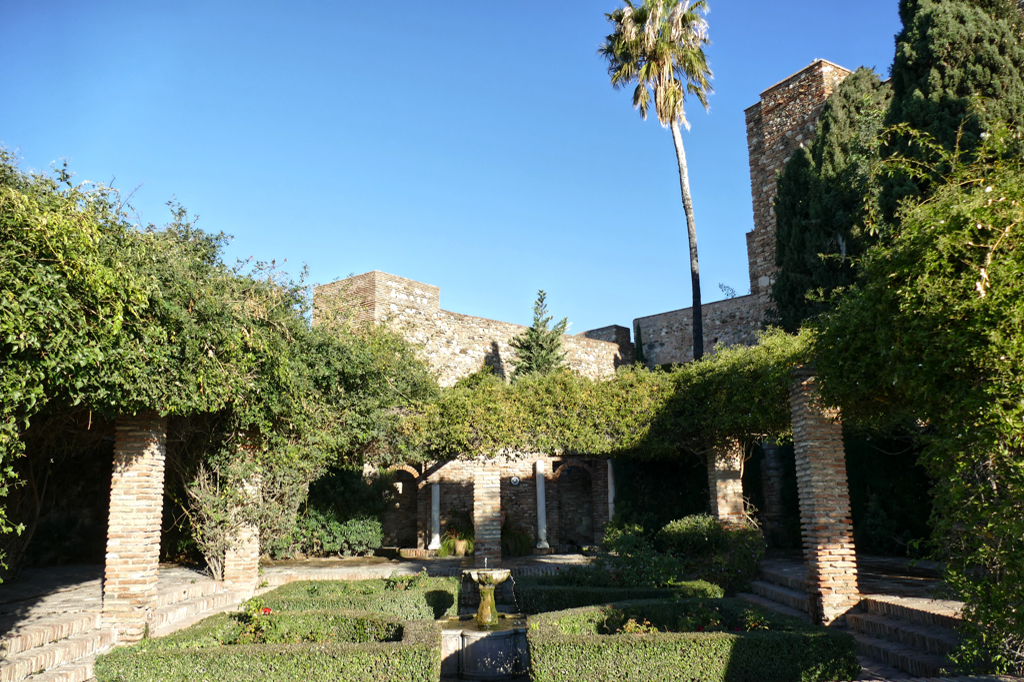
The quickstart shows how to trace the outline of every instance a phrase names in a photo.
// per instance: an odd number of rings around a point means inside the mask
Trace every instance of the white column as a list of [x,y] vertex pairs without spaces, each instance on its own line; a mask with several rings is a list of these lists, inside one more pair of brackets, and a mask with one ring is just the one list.
[[431,539],[427,549],[432,550],[439,549],[441,545],[440,532],[440,494],[439,483],[431,483]]
[[546,504],[545,483],[545,474],[546,466],[544,460],[539,460],[535,462],[535,474],[537,505],[537,536],[538,540],[536,545],[538,549],[549,549],[547,538]]
[[608,503],[608,518],[609,522],[614,519],[615,511],[615,482],[613,466],[613,462],[611,458],[607,459]]

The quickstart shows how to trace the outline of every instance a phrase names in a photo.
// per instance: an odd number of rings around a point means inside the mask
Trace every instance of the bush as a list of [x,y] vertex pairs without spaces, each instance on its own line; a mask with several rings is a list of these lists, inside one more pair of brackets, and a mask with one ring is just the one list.
[[[626,602],[603,608],[588,607],[533,616],[527,635],[531,654],[531,680],[538,682],[627,679],[637,681],[768,682],[850,680],[860,673],[855,640],[848,634],[811,626],[796,619],[763,612],[737,600],[646,601]],[[688,627],[702,618],[718,619],[721,631],[696,632],[670,631],[682,625]],[[644,624],[630,627],[630,620]],[[723,628],[735,625],[729,632]]]
[[[249,682],[254,679],[277,680],[302,680],[306,682],[436,682],[440,677],[440,625],[430,622],[394,623],[399,639],[393,642],[274,644],[249,644],[222,646],[216,638],[217,631],[231,626],[228,615],[222,613],[168,637],[145,641],[135,646],[117,649],[97,658],[94,675],[99,682],[194,682],[198,679],[226,682]],[[318,628],[329,618],[344,619],[337,612],[330,616],[324,613],[307,615],[307,622]],[[350,617],[351,622],[379,622],[379,617],[364,614]],[[349,634],[358,639],[360,626],[353,625]]]
[[276,611],[352,610],[363,611],[410,620],[431,620],[456,615],[460,585],[457,578],[435,578],[418,576],[359,581],[310,581],[294,582],[267,593],[263,598],[266,605]]
[[750,582],[760,576],[762,561],[765,549],[765,541],[759,529],[753,526],[741,527],[724,527],[716,518],[706,515],[696,515],[670,522],[657,533],[658,544],[668,553],[683,562],[683,573],[691,579],[702,579],[720,586],[730,595],[749,588]]
[[514,588],[516,603],[520,611],[532,614],[622,601],[643,599],[718,598],[725,596],[721,588],[703,581],[684,583],[668,588],[615,588],[584,586],[569,586],[553,584],[545,584],[545,578],[532,580],[522,579],[516,582]]
[[364,516],[341,521],[332,511],[310,507],[298,519],[294,537],[304,553],[315,555],[339,554],[346,556],[371,553],[383,544],[383,533],[382,524],[378,519]]

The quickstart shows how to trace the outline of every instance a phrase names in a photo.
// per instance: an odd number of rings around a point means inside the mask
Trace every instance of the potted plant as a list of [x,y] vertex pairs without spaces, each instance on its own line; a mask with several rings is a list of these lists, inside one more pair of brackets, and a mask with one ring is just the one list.
[[474,530],[472,525],[466,525],[451,523],[442,537],[441,541],[441,545],[438,551],[438,556],[456,556],[460,557],[472,553],[474,549]]

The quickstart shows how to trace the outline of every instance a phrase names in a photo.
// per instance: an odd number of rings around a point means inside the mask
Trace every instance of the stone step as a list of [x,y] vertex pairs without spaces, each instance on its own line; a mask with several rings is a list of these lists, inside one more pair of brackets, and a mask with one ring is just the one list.
[[236,608],[239,604],[239,597],[231,592],[220,592],[212,594],[205,595],[163,606],[153,611],[148,621],[150,636],[163,636],[219,612]]
[[958,646],[959,638],[955,632],[945,628],[899,620],[877,615],[851,612],[846,614],[847,623],[851,630],[874,637],[899,642],[936,655],[947,656]]
[[0,658],[7,658],[13,655],[88,631],[99,625],[99,613],[95,611],[71,613],[54,618],[42,623],[33,624],[18,628],[0,638]]
[[802,592],[806,590],[806,570],[802,567],[798,570],[771,566],[767,566],[762,569],[762,581],[773,583],[790,589]]
[[95,655],[91,655],[72,663],[60,666],[49,671],[29,676],[24,682],[94,682]]
[[224,591],[223,583],[215,581],[209,578],[199,578],[188,584],[165,589],[157,593],[156,608],[211,595]]
[[778,602],[765,598],[755,594],[745,593],[737,593],[736,596],[760,607],[779,613],[797,618],[810,623],[810,618],[807,613],[790,607]]
[[953,669],[953,665],[944,657],[928,653],[901,643],[881,639],[858,632],[850,632],[857,642],[858,652],[862,655],[876,659],[916,677],[932,678],[944,676],[944,671]]
[[861,597],[860,606],[870,614],[897,619],[923,625],[934,626],[954,630],[959,627],[961,620],[959,613],[960,603],[951,601],[916,598],[906,598],[884,595],[869,595]]
[[757,595],[776,602],[805,613],[808,613],[809,603],[808,597],[805,592],[799,591],[768,582],[762,581],[753,581],[751,585],[753,592]]
[[69,663],[76,662],[83,658],[106,650],[113,646],[116,638],[113,630],[105,629],[95,629],[86,633],[77,635],[28,650],[11,656],[0,662],[0,682],[21,682],[31,675],[50,670]]

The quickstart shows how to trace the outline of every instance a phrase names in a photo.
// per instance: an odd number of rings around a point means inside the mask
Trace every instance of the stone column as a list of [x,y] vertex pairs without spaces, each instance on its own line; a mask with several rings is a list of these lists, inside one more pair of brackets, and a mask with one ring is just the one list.
[[114,629],[120,642],[137,642],[145,634],[148,617],[157,604],[157,587],[164,481],[166,442],[166,420],[151,411],[132,417],[118,417],[115,424],[115,446],[110,498],[101,619],[104,625]]
[[476,567],[483,567],[486,559],[487,568],[500,565],[501,553],[501,537],[500,470],[496,464],[489,462],[480,462],[475,469],[473,497],[474,501],[473,516],[474,522]]
[[431,539],[427,549],[431,550],[435,550],[439,549],[441,545],[440,530],[440,490],[439,483],[436,482],[431,484],[431,528],[430,526]]
[[535,462],[535,473],[537,509],[537,542],[536,547],[539,549],[549,549],[547,537],[546,496],[545,483],[546,485],[546,464],[544,460],[539,460]]
[[744,520],[744,503],[742,487],[742,470],[744,454],[742,443],[732,440],[726,447],[714,450],[708,457],[708,475],[711,509],[711,514],[725,524],[742,524]]
[[[241,521],[234,535],[232,544],[225,553],[223,568],[223,579],[225,584],[242,598],[247,599],[253,596],[259,582],[260,539],[258,527],[254,524]],[[259,495],[259,479],[242,482],[242,500],[255,502]]]
[[608,512],[609,521],[614,520],[615,510],[615,482],[613,466],[613,461],[610,457],[607,461]]
[[764,503],[764,509],[760,512],[766,536],[770,537],[779,530],[783,514],[782,492],[783,467],[776,442],[772,440],[766,440],[761,444],[764,455],[761,470],[761,478]]
[[815,386],[815,377],[811,369],[801,368],[794,373],[794,381],[790,389],[790,402],[793,424],[797,479],[810,611],[813,622],[828,625],[845,621],[845,613],[859,603],[856,561],[842,430],[837,411],[825,409]]

